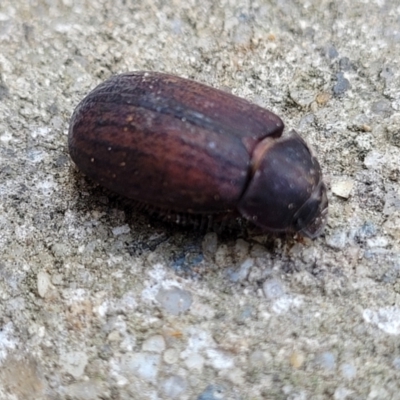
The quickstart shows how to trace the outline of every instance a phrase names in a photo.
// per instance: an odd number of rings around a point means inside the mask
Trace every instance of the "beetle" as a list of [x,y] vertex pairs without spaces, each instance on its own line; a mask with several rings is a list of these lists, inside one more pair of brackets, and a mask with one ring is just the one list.
[[244,99],[194,81],[168,74],[155,72],[130,72],[113,76],[99,85],[80,102],[72,115],[68,137],[69,151],[72,159],[81,171],[98,183],[115,192],[164,213],[172,212],[178,215],[238,215],[269,232],[294,232],[313,238],[320,234],[326,224],[328,205],[327,194],[319,163],[303,139],[293,130],[283,137],[284,124],[277,115]]

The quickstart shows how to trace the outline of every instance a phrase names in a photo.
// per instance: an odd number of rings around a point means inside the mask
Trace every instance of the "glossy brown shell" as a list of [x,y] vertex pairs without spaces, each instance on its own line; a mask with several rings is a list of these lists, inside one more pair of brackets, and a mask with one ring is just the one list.
[[99,85],[82,101],[73,114],[69,132],[69,146],[71,157],[84,173],[107,188],[124,196],[164,209],[170,209],[177,212],[206,213],[226,212],[235,209],[249,179],[251,154],[259,141],[268,136],[276,137],[281,136],[284,124],[278,116],[258,106],[230,94],[193,81],[165,74],[150,72],[135,72],[115,76]]
[[166,74],[151,72],[133,72],[112,77],[94,89],[78,106],[72,116],[68,138],[71,157],[80,169],[91,178],[111,190],[161,211],[189,214],[237,213],[268,231],[296,231],[311,237],[317,236],[325,225],[328,203],[320,166],[303,139],[294,130],[288,137],[281,137],[284,125],[280,118],[271,112],[238,97],[193,81]]

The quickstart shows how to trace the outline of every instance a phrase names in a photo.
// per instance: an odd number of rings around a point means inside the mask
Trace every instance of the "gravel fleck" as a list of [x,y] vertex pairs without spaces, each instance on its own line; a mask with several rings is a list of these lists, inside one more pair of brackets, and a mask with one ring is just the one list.
[[179,376],[175,375],[174,375],[165,379],[161,384],[162,390],[165,396],[169,398],[179,398],[180,395],[186,391],[188,385],[185,379]]
[[177,288],[167,289],[161,288],[156,297],[157,300],[164,309],[169,313],[173,315],[178,315],[186,311],[191,307],[192,303],[192,295],[188,291]]
[[166,346],[165,341],[162,335],[155,335],[153,336],[148,338],[143,342],[142,346],[142,350],[146,352],[150,352],[161,353],[164,351]]

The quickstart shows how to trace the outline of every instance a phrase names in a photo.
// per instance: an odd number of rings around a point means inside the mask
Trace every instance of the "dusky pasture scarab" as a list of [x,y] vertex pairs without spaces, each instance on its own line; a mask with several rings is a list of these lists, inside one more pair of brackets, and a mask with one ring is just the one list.
[[284,124],[277,115],[246,100],[194,81],[167,74],[154,72],[132,72],[114,76],[99,85],[82,100],[75,110],[71,119],[68,140],[70,155],[80,170],[96,182],[111,190],[162,212],[172,211],[177,214],[222,215],[239,215],[265,230],[272,232],[298,232],[313,239],[322,231],[327,217],[328,201],[320,166],[303,139],[294,130],[282,138]]

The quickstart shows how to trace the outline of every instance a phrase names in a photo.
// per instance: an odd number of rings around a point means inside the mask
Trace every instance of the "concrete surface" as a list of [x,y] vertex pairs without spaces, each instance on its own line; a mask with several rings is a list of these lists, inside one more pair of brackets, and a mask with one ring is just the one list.
[[[400,68],[400,7],[398,1],[303,0],[259,1],[225,0],[148,1],[0,0],[0,399],[196,399],[200,400],[227,399],[352,399],[400,399]],[[324,235],[316,240],[281,239],[243,233],[219,236],[172,228],[136,211],[116,196],[90,182],[71,166],[66,144],[69,119],[75,106],[90,89],[112,74],[132,70],[159,70],[189,77],[239,95],[281,114],[288,129],[296,128],[317,152],[329,186],[330,218]]]

